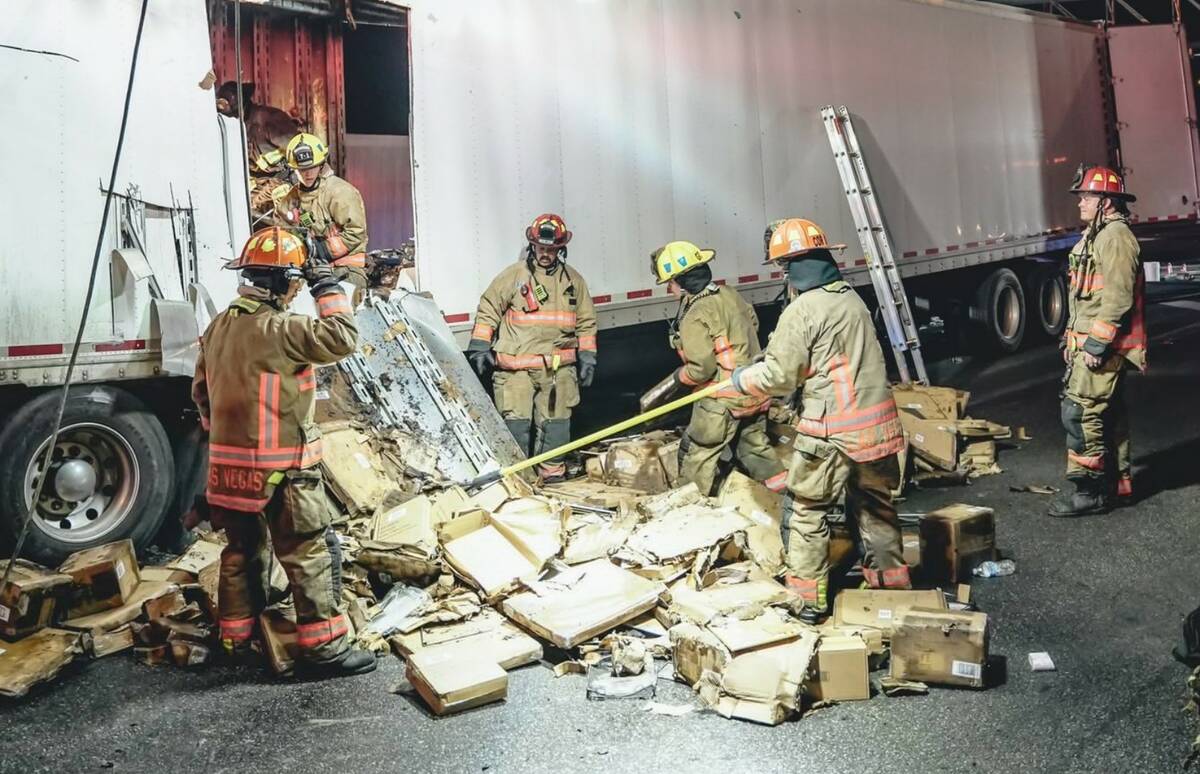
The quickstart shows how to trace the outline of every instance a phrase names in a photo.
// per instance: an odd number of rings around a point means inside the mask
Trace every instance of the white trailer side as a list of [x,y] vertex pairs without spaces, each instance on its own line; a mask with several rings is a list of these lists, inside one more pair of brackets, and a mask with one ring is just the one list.
[[519,251],[523,226],[540,211],[560,211],[576,234],[569,251],[597,298],[602,328],[664,318],[675,306],[649,279],[648,252],[671,239],[687,239],[718,250],[714,273],[761,303],[775,296],[778,287],[761,264],[761,235],[768,220],[793,215],[811,217],[852,248],[845,258],[856,283],[868,282],[818,110],[827,103],[850,106],[905,275],[938,272],[1044,252],[1057,246],[1076,223],[1073,201],[1064,194],[1078,162],[1107,159],[1100,29],[1036,14],[950,0],[798,0],[789,3],[686,0],[593,3],[580,0],[490,0],[457,5],[414,0],[410,17],[412,53],[412,139],[419,280],[460,330],[466,329],[481,290]]

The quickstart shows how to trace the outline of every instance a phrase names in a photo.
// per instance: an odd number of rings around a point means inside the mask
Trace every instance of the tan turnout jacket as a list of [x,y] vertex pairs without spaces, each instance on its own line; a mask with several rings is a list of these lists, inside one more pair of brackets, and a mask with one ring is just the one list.
[[[577,269],[560,262],[549,272],[534,264],[532,272],[524,259],[502,271],[490,284],[479,300],[472,337],[487,343],[495,350],[498,368],[511,371],[553,367],[553,358],[557,354],[560,365],[575,363],[578,350],[595,352],[597,327],[594,305],[585,282]],[[538,298],[538,285],[544,290],[544,298]]]
[[210,433],[207,497],[210,503],[239,511],[258,512],[266,505],[277,481],[270,481],[272,473],[315,466],[321,459],[320,433],[313,421],[315,390],[314,365],[331,364],[352,353],[357,345],[357,333],[348,299],[341,293],[323,295],[317,302],[320,319],[279,310],[270,304],[265,290],[242,288],[240,297],[214,319],[202,337],[192,391],[203,425]]
[[761,397],[786,395],[802,387],[802,409],[796,427],[801,434],[828,440],[856,462],[868,462],[901,451],[904,439],[887,377],[884,359],[869,312],[862,300],[847,282],[840,280],[802,293],[786,307],[766,348],[764,360],[739,372],[739,383],[748,394]]

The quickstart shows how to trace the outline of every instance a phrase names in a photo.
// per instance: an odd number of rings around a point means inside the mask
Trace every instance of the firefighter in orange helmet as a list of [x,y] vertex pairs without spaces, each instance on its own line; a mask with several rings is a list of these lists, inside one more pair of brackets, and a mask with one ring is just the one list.
[[[582,275],[566,265],[567,245],[573,236],[560,216],[548,212],[535,218],[525,232],[527,245],[520,260],[497,274],[480,299],[467,355],[480,378],[493,369],[494,398],[499,411],[524,454],[538,454],[570,442],[571,411],[580,402],[580,387],[590,387],[595,370],[597,353],[597,322],[593,302]],[[539,474],[545,482],[561,479],[565,474],[565,465],[557,461],[539,465]]]
[[1074,517],[1107,512],[1110,508],[1112,493],[1123,499],[1133,495],[1128,416],[1123,394],[1126,375],[1130,368],[1145,370],[1147,359],[1144,314],[1144,281],[1138,243],[1129,226],[1129,205],[1136,198],[1125,190],[1124,180],[1113,169],[1080,166],[1070,192],[1078,196],[1080,218],[1086,225],[1083,236],[1069,254],[1069,320],[1062,344],[1067,367],[1063,383],[1061,412],[1067,444],[1067,477],[1077,489],[1071,496],[1053,503],[1047,513],[1056,517]]
[[909,569],[903,560],[900,527],[891,494],[901,480],[898,456],[905,443],[872,318],[863,301],[842,276],[831,251],[845,245],[830,245],[823,230],[811,221],[795,218],[772,223],[767,232],[767,260],[785,263],[791,301],[782,314],[759,363],[737,368],[731,377],[738,390],[753,397],[783,396],[800,389],[802,400],[787,483],[791,504],[785,511],[786,585],[805,603],[801,617],[813,623],[828,614],[829,514],[844,495],[847,517],[856,520],[867,550],[862,563],[865,580],[873,588],[910,589]]
[[[357,334],[350,304],[328,264],[310,261],[302,239],[276,226],[256,232],[228,268],[239,270],[246,283],[239,288],[239,297],[213,320],[202,337],[193,385],[193,397],[209,435],[209,472],[206,495],[213,526],[224,529],[229,542],[222,552],[218,596],[220,636],[227,653],[236,658],[248,655],[250,641],[266,600],[265,567],[270,558],[267,537],[288,577],[295,604],[300,671],[331,676],[363,673],[375,669],[374,655],[350,646],[347,615],[340,591],[341,555],[320,473],[321,439],[313,418],[315,391],[314,365],[332,364],[356,350]],[[288,313],[287,307],[306,280],[317,305],[319,318]]]

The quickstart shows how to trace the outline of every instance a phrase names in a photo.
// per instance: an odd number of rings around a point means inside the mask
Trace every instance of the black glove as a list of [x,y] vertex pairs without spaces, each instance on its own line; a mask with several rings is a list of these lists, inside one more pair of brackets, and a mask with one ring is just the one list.
[[332,264],[334,259],[323,237],[318,237],[314,236],[309,239],[310,244],[309,249],[309,261],[318,264]]
[[302,269],[303,275],[309,286],[311,294],[316,298],[335,292],[342,292],[332,267],[326,263],[314,263],[310,261],[305,263]]
[[496,365],[496,359],[489,343],[478,339],[472,339],[466,355],[473,369],[482,380]]
[[595,373],[596,363],[596,352],[588,350],[580,350],[578,353],[578,379],[580,387],[589,387],[592,385]]

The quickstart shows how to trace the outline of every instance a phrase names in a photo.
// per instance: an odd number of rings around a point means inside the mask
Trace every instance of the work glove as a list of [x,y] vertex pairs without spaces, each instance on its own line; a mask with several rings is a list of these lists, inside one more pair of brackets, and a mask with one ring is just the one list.
[[332,264],[334,259],[323,237],[311,236],[309,240],[309,261],[313,263],[326,264]]
[[482,379],[496,366],[496,359],[489,342],[478,339],[471,339],[466,356],[476,374]]
[[593,381],[596,367],[596,352],[589,350],[580,350],[578,353],[578,379],[580,387],[590,387]]
[[328,263],[314,263],[310,261],[304,264],[302,271],[304,277],[309,286],[311,294],[316,298],[336,292],[342,292],[334,270]]

